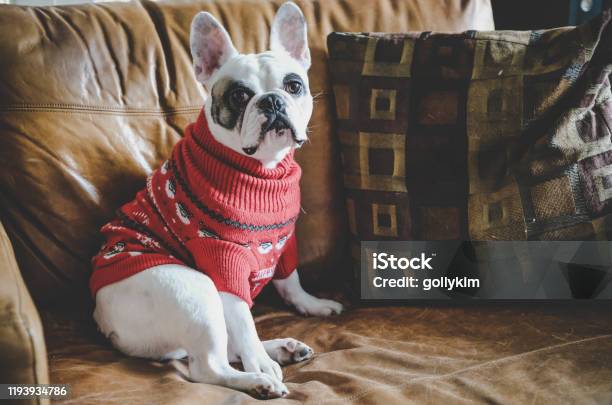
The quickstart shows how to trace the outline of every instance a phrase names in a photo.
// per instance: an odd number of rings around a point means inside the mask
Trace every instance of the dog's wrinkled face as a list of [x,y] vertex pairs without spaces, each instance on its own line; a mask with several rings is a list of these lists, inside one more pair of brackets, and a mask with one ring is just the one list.
[[221,143],[240,153],[260,160],[266,168],[272,168],[285,157],[290,150],[301,146],[307,140],[306,127],[312,113],[313,102],[308,85],[307,71],[310,65],[310,55],[307,44],[305,19],[297,6],[292,3],[285,3],[279,10],[272,25],[270,51],[257,54],[239,54],[233,46],[228,34],[218,21],[208,13],[200,12],[193,20],[191,30],[191,49],[197,79],[204,84],[209,93],[204,108],[212,134]]

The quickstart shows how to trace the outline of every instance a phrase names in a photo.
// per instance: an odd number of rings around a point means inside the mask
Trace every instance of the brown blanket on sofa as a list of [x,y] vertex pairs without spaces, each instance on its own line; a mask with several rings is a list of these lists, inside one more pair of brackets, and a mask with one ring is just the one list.
[[[288,397],[270,403],[297,404],[302,402],[316,404],[459,404],[482,403],[517,404],[612,404],[612,311],[604,306],[585,302],[569,302],[565,304],[511,303],[456,307],[456,305],[438,306],[354,308],[338,317],[323,319],[298,317],[292,312],[255,304],[256,324],[262,339],[290,336],[306,341],[317,353],[312,360],[284,368],[285,381],[291,392]],[[64,317],[47,316],[45,321],[50,359],[51,380],[56,383],[71,383],[73,388],[71,403],[190,404],[194,403],[217,404],[263,403],[245,394],[222,387],[191,383],[175,367],[186,372],[186,366],[178,361],[172,364],[153,363],[121,355],[96,333],[92,322],[86,313],[78,320],[67,321]]]

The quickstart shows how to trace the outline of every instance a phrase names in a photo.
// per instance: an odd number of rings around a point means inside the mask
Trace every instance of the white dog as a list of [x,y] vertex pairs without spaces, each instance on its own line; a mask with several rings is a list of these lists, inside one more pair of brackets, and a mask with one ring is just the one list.
[[[175,262],[153,266],[101,288],[95,293],[96,303],[94,317],[100,329],[120,351],[128,355],[155,359],[188,358],[190,377],[194,381],[221,385],[244,391],[265,398],[281,397],[287,394],[280,366],[310,358],[314,352],[305,344],[289,337],[260,342],[247,301],[234,294],[217,290],[216,283],[206,274],[210,268],[195,269]],[[247,159],[257,159],[266,170],[273,170],[306,140],[306,127],[311,115],[313,101],[309,90],[307,73],[310,63],[305,20],[299,8],[293,3],[285,3],[278,11],[271,29],[271,51],[258,54],[239,54],[234,47],[227,32],[211,14],[203,12],[196,15],[192,23],[190,40],[196,76],[209,92],[203,109],[210,129],[216,141]],[[305,315],[325,316],[343,311],[340,303],[311,296],[301,288],[297,270],[285,279],[272,280],[275,288],[286,302]],[[130,242],[119,242],[103,250],[102,260],[110,260],[123,254],[136,258],[143,253],[130,251]],[[177,209],[183,222],[189,223],[193,216],[177,203]],[[166,188],[168,199],[174,198],[177,185],[168,180]],[[143,245],[159,246],[155,242],[138,234]],[[230,362],[242,362],[244,372],[231,367]],[[205,231],[199,231],[201,236],[216,237]],[[162,166],[157,172],[167,173],[168,167]],[[145,225],[149,219],[141,212]]]

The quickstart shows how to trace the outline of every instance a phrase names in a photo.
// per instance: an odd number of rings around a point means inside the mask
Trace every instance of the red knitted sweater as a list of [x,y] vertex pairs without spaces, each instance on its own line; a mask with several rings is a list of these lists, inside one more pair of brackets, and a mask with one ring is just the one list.
[[297,246],[293,228],[300,209],[299,180],[302,173],[291,152],[273,169],[265,169],[258,160],[239,154],[216,141],[210,132],[203,110],[197,121],[186,128],[184,137],[174,148],[170,159],[148,177],[146,188],[138,193],[135,199],[118,209],[118,218],[102,227],[101,231],[107,240],[93,260],[93,270],[90,285],[94,297],[99,289],[151,267],[162,264],[184,264],[207,274],[214,282],[218,290],[234,294],[242,298],[251,306],[253,299],[270,279],[288,277],[297,266]]

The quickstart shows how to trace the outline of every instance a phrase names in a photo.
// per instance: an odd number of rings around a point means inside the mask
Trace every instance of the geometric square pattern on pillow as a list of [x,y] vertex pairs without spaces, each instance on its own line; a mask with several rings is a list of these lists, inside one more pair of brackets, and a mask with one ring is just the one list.
[[601,17],[579,27],[539,31],[466,32],[459,34],[425,33],[386,34],[378,33],[332,33],[328,38],[331,77],[336,101],[337,130],[341,149],[349,219],[353,240],[485,240],[610,239],[612,218],[612,97],[609,77],[612,70],[612,33],[610,11],[606,10]]
[[[460,34],[422,33],[391,34],[333,33],[328,38],[331,77],[336,103],[337,132],[341,150],[351,239],[351,254],[358,279],[360,274],[360,241],[421,240],[523,241],[528,240],[612,240],[612,96],[609,77],[612,71],[612,37],[611,12],[607,9],[600,18],[578,27],[539,31],[467,32]],[[494,266],[486,261],[489,253],[480,251],[475,257],[480,279],[501,285],[511,279],[528,289],[540,284],[539,297],[558,296],[566,293],[545,290],[547,285],[561,285],[571,297],[595,296],[611,286],[612,275],[604,269],[582,267],[533,269],[521,262],[531,253],[524,245],[510,272],[489,272]],[[461,275],[461,268],[455,268],[453,275]]]

